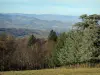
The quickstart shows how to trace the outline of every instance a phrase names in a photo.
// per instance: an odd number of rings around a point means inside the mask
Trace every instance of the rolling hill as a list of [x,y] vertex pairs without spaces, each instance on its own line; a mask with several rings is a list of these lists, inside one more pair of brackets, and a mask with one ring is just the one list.
[[0,28],[21,28],[32,29],[45,30],[49,30],[53,29],[57,31],[65,31],[71,28],[71,26],[75,23],[79,21],[78,17],[74,16],[70,16],[58,15],[48,15],[50,14],[46,15],[47,14],[42,15],[30,14],[6,14],[2,13],[4,14],[0,14]]
[[5,32],[9,34],[11,34],[15,36],[24,36],[32,34],[34,34],[38,37],[47,37],[48,34],[51,29],[55,30],[56,32],[60,32],[69,31],[67,30],[71,29],[72,25],[75,23],[80,21],[77,16],[68,16],[60,15],[44,14],[39,15],[33,14],[28,14],[12,13],[8,13],[4,14],[6,13],[1,13],[0,16],[0,33]]
[[24,29],[20,28],[0,28],[0,34],[4,33],[12,35],[16,37],[22,37],[33,34],[36,36],[34,37],[41,38],[47,38],[49,33],[49,31],[45,31],[32,29],[26,29],[22,28]]

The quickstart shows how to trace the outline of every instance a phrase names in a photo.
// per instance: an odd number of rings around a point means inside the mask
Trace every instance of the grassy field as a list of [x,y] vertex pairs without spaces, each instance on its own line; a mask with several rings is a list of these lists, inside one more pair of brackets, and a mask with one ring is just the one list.
[[20,71],[12,71],[4,72],[0,72],[0,75],[100,75],[100,68],[83,68],[73,69],[59,68],[57,69],[50,69],[38,70],[34,70]]

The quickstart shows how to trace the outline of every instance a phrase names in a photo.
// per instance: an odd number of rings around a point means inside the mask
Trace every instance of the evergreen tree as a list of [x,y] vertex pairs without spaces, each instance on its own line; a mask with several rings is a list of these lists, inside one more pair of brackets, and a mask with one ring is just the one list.
[[56,58],[58,58],[58,53],[60,52],[60,48],[61,50],[65,45],[65,41],[67,36],[65,32],[63,33],[61,33],[58,37],[56,46],[53,52],[53,59],[55,66],[61,66],[60,61]]
[[35,44],[36,40],[35,36],[33,35],[32,35],[29,37],[28,46],[33,46],[31,45]]
[[57,36],[55,31],[51,30],[49,35],[48,38],[48,39],[53,41],[57,41]]
[[[73,30],[68,32],[67,35],[65,42],[64,41],[64,46],[61,48],[60,49],[60,50],[55,52],[57,61],[58,63],[58,60],[61,65],[71,64],[75,64],[78,63],[91,61],[91,60],[95,58],[95,53],[97,58],[98,59],[100,55],[100,53],[98,51],[100,50],[99,46],[100,44],[99,39],[100,41],[100,34],[99,34],[100,32],[97,30],[99,30],[99,26],[98,21],[100,20],[99,16],[100,17],[99,15],[83,15],[80,17],[82,20],[83,21],[75,24],[75,29]],[[59,48],[61,46],[57,47]]]

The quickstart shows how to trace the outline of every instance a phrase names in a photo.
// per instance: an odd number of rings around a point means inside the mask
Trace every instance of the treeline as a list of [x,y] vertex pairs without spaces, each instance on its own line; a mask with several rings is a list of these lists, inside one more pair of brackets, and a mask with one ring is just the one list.
[[[54,61],[55,66],[73,65],[78,64],[87,64],[92,67],[96,66],[95,65],[95,64],[99,64],[100,62],[100,27],[99,23],[100,19],[100,15],[95,15],[97,14],[91,15],[87,15],[85,14],[79,17],[82,19],[82,22],[76,23],[73,27],[73,29],[65,34],[66,33],[61,34],[61,35],[58,40],[56,47],[56,48],[53,55]],[[100,65],[99,66],[100,68]]]
[[43,38],[39,39],[37,38],[33,35],[27,36],[29,37],[20,38],[16,38],[11,35],[9,35],[5,33],[1,34],[0,37],[0,69],[1,71],[14,70],[18,70],[33,69],[49,68],[52,67],[49,64],[49,60],[52,54],[52,51],[55,46],[57,40],[57,36],[55,31],[51,30],[50,35],[49,34],[48,39],[41,39]]
[[34,36],[35,35],[31,35],[28,37],[20,38],[16,38],[10,35],[4,34],[0,35],[0,69],[1,71],[8,70],[17,70],[34,69],[51,68],[62,66],[74,65],[79,64],[87,64],[93,67],[96,65],[94,64],[99,64],[100,62],[100,24],[99,26],[100,15],[95,15],[97,14],[91,15],[86,15],[86,14],[79,17],[82,19],[82,22],[76,23],[70,31],[65,33],[65,32],[58,35],[57,35],[55,31],[51,30],[49,35],[47,39],[39,39]]

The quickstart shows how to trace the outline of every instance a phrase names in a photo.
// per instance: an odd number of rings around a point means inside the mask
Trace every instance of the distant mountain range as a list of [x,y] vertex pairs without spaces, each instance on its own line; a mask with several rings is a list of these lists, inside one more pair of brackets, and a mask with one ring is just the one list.
[[44,14],[39,15],[33,14],[21,14],[11,13],[13,14],[9,13],[7,14],[1,13],[0,16],[0,28],[20,28],[31,29],[35,29],[44,31],[53,29],[59,32],[64,31],[66,31],[70,29],[74,23],[79,22],[80,20],[78,16],[70,16],[58,15]]
[[35,37],[40,38],[47,38],[49,33],[49,31],[45,31],[32,29],[28,29],[22,28],[24,29],[20,28],[16,29],[17,28],[0,28],[0,34],[6,33],[7,34],[12,35],[16,37],[23,37],[29,35],[34,34]]

